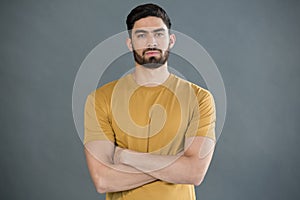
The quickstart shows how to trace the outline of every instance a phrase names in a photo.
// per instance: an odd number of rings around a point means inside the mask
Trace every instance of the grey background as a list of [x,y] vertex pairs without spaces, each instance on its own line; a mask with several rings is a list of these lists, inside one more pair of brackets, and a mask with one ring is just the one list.
[[[299,34],[300,2],[291,0],[251,0],[222,0],[192,1],[172,0],[174,1],[153,1],[164,7],[171,17],[175,30],[185,33],[199,42],[210,54],[218,66],[225,84],[228,101],[228,112],[223,132],[218,142],[213,161],[203,184],[197,188],[197,199],[207,200],[299,199],[300,158],[298,154],[300,138],[299,133],[300,105],[299,107],[300,87],[299,67],[300,45]],[[49,1],[41,0],[13,1],[5,0],[0,2],[0,53],[1,57],[0,80],[1,95],[0,100],[0,127],[1,137],[0,154],[1,158],[0,199],[50,199],[104,199],[104,195],[97,194],[91,182],[85,162],[83,147],[75,128],[72,115],[72,89],[77,70],[85,57],[96,45],[108,37],[125,30],[125,18],[130,10],[142,1],[103,1],[89,0],[85,1],[57,0]],[[181,68],[189,72],[188,79],[199,80],[190,68]],[[104,82],[120,74],[112,72]]]

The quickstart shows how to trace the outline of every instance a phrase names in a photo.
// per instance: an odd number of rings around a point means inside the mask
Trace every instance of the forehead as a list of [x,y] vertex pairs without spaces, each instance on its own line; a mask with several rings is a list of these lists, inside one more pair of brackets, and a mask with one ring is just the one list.
[[142,18],[138,20],[134,23],[133,29],[137,29],[150,30],[155,29],[162,28],[167,30],[167,27],[161,18],[150,16],[149,17],[143,18]]

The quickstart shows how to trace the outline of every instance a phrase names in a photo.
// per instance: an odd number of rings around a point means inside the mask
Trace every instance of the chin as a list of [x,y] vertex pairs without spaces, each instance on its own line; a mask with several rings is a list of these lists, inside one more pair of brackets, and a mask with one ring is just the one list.
[[146,63],[142,65],[143,67],[151,69],[155,69],[159,68],[164,64],[158,63]]

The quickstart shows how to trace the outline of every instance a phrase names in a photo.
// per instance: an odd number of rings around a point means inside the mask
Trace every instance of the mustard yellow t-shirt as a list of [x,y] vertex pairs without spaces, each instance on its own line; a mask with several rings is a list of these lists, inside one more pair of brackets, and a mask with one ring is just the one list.
[[[85,127],[84,144],[97,140],[110,140],[120,147],[140,152],[145,152],[162,155],[175,155],[184,149],[184,142],[186,137],[200,136],[204,136],[215,140],[215,107],[213,98],[210,92],[196,85],[182,79],[172,74],[168,78],[163,84],[153,87],[139,86],[134,80],[130,73],[116,81],[111,82],[99,88],[90,94],[87,98],[85,109]],[[172,200],[191,200],[195,199],[194,185],[184,184],[172,184],[159,180],[131,190],[111,193],[107,193],[106,199],[111,200],[130,200],[134,199],[151,200],[155,199]]]

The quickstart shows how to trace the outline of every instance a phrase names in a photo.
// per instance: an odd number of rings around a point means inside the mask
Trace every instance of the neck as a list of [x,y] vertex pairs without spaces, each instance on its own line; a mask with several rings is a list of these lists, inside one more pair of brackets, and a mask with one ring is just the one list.
[[135,70],[133,73],[133,77],[137,84],[150,87],[159,85],[165,82],[166,81],[170,74],[168,70],[167,63],[166,61],[166,63],[158,68],[153,69],[147,68],[141,65],[136,64]]

